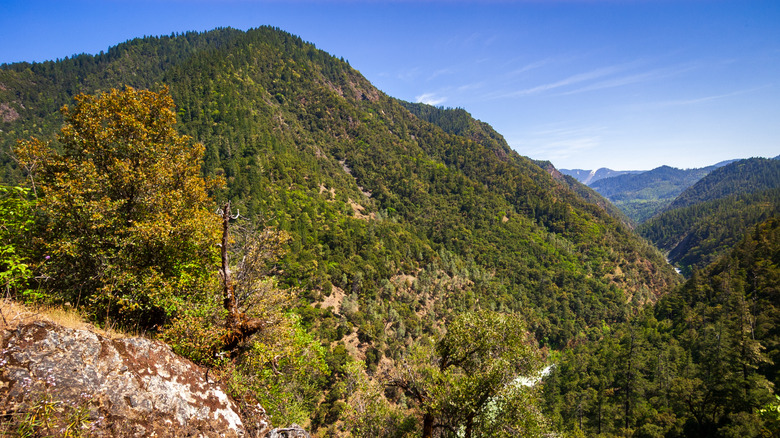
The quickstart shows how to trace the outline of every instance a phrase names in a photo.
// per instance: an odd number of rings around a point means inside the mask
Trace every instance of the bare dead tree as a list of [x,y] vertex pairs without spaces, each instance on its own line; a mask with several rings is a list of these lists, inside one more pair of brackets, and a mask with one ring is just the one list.
[[[228,314],[225,320],[226,333],[222,337],[222,351],[232,351],[251,336],[263,330],[273,323],[266,318],[252,317],[240,309],[236,293],[239,286],[230,268],[230,220],[237,220],[240,216],[237,212],[235,216],[231,215],[230,204],[228,200],[219,212],[222,217],[222,235],[221,252],[222,266],[219,273],[222,278],[222,287],[223,305]],[[239,277],[245,277],[252,274],[247,274],[246,269],[238,269]],[[251,257],[258,254],[250,254]],[[246,260],[246,254],[243,259]],[[244,263],[239,266],[243,267]]]

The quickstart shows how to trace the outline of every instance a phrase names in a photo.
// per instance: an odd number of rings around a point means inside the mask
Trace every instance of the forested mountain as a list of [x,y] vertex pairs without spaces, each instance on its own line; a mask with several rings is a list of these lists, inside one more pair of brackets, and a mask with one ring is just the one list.
[[554,167],[552,163],[548,161],[542,161],[536,160],[536,164],[544,169],[557,181],[567,186],[581,197],[589,202],[597,205],[602,208],[611,216],[626,225],[633,228],[633,223],[630,218],[611,202],[607,199],[591,188],[570,175],[565,174]]
[[756,224],[780,213],[780,161],[775,159],[753,158],[735,162],[715,170],[691,187],[685,190],[664,212],[642,224],[637,231],[661,249],[668,252],[668,259],[682,270],[689,277],[695,267],[701,268],[707,265],[736,244],[745,231]]
[[669,206],[667,210],[688,207],[698,203],[724,198],[736,194],[745,194],[780,187],[780,159],[752,158],[733,162],[723,167],[716,169],[680,194]]
[[[383,337],[377,332],[389,309],[373,309],[379,296],[400,276],[413,275],[448,259],[472,272],[497,272],[485,278],[486,284],[443,297],[423,298],[429,291],[406,289],[422,307],[441,302],[440,312],[473,306],[478,301],[491,307],[529,311],[539,337],[559,346],[598,321],[620,319],[628,296],[638,303],[650,301],[676,280],[656,253],[602,211],[554,181],[543,169],[511,150],[495,132],[464,116],[447,132],[411,114],[402,103],[381,93],[349,65],[284,32],[264,27],[247,32],[225,29],[204,33],[132,40],[97,56],[83,55],[57,62],[5,65],[0,75],[5,103],[20,116],[4,124],[4,147],[6,152],[15,139],[33,135],[49,137],[61,120],[57,109],[79,91],[95,92],[125,85],[145,88],[167,83],[177,106],[181,131],[206,145],[204,172],[227,177],[228,191],[218,194],[250,217],[260,218],[295,235],[285,266],[285,282],[303,287],[310,301],[329,293],[332,283],[372,310],[351,321],[370,337]],[[6,180],[18,174],[6,157]],[[466,285],[477,280],[466,275]]]
[[[292,307],[300,322],[295,345],[306,345],[312,333],[327,352],[328,366],[298,372],[295,382],[306,381],[304,400],[262,399],[264,406],[280,417],[324,427],[341,417],[346,391],[335,383],[344,375],[346,355],[364,360],[372,374],[378,367],[391,368],[422,338],[441,334],[443,325],[468,312],[492,310],[520,315],[541,346],[558,348],[595,338],[605,325],[624,320],[667,292],[679,279],[660,253],[604,209],[572,190],[574,183],[557,181],[548,171],[512,150],[494,130],[461,110],[444,110],[399,101],[380,92],[348,64],[287,33],[266,27],[245,32],[232,29],[131,40],[96,56],[86,55],[46,63],[2,65],[0,71],[1,145],[4,182],[22,185],[33,160],[17,162],[12,152],[18,139],[52,139],[64,120],[59,107],[72,104],[76,93],[98,94],[127,86],[160,90],[175,101],[178,131],[204,144],[202,171],[205,177],[227,181],[225,187],[210,186],[219,206],[230,200],[232,210],[263,228],[280,232],[284,255],[273,266],[277,282],[297,297]],[[123,298],[118,302],[135,312],[149,312],[133,322],[153,328],[173,323],[190,330],[175,300],[149,310]],[[62,135],[53,145],[79,155],[78,141]],[[259,363],[257,375],[276,376],[276,358]],[[142,274],[170,288],[154,270]],[[333,388],[323,403],[311,393]],[[279,377],[271,391],[286,395]],[[81,299],[81,283],[75,284],[71,296]],[[316,360],[297,365],[292,358],[290,367],[316,366]],[[127,288],[135,284],[129,275],[121,274]],[[171,273],[187,268],[171,263]]]
[[663,210],[682,192],[713,170],[716,166],[711,166],[699,169],[678,169],[667,166],[662,166],[655,169],[637,174],[626,174],[599,180],[589,185],[595,190],[612,202],[636,223],[641,223]]
[[733,249],[703,270],[694,272],[692,278],[629,323],[605,328],[601,340],[566,351],[557,367],[547,380],[546,390],[551,416],[556,416],[565,429],[583,431],[587,435],[618,436],[776,436],[780,431],[777,399],[772,395],[779,382],[780,346],[780,288],[780,220],[776,216],[753,227]]
[[469,138],[475,141],[492,143],[499,147],[498,144],[505,148],[508,146],[504,138],[489,125],[481,121],[475,119],[465,110],[461,108],[451,108],[445,109],[421,103],[414,103],[399,101],[403,106],[420,119],[431,123],[439,127],[447,133]]
[[[464,136],[476,141],[492,143],[509,152],[508,145],[501,135],[494,130],[488,124],[472,118],[470,114],[463,109],[445,109],[418,103],[400,102],[412,113],[423,120],[428,121],[441,128],[447,133]],[[614,218],[626,224],[630,224],[630,220],[617,208],[606,199],[590,188],[576,179],[555,168],[551,162],[536,160],[535,164],[546,171],[558,182],[568,187],[585,200],[602,208]]]

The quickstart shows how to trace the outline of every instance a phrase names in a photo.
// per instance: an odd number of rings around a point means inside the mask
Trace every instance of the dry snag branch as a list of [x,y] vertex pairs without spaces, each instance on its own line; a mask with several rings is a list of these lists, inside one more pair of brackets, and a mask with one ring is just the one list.
[[220,273],[223,281],[223,306],[228,313],[226,318],[225,325],[228,330],[222,337],[222,349],[228,351],[232,351],[241,343],[254,334],[260,331],[266,326],[266,322],[259,318],[252,318],[240,311],[236,296],[236,285],[231,273],[228,248],[230,241],[230,219],[237,220],[240,215],[231,216],[231,204],[228,200],[220,211],[222,220],[221,263]]

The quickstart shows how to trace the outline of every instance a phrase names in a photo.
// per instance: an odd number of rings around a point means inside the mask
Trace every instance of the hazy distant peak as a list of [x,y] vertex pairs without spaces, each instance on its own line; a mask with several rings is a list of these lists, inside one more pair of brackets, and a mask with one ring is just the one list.
[[613,177],[625,174],[631,174],[640,173],[643,171],[619,171],[603,167],[594,170],[572,169],[559,169],[560,172],[573,177],[583,184],[589,185],[601,179]]

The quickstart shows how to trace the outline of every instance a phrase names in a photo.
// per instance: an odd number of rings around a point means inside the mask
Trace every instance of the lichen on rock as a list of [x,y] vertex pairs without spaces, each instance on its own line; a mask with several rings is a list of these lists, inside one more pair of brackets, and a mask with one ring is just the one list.
[[93,436],[179,436],[242,437],[247,435],[236,405],[220,383],[209,377],[206,370],[174,354],[166,344],[142,338],[109,339],[90,331],[67,328],[50,322],[38,321],[19,326],[12,330],[3,330],[0,344],[0,413],[4,419],[19,419],[44,397],[53,401],[53,406],[61,411],[81,409],[87,413],[88,419],[84,424]]

